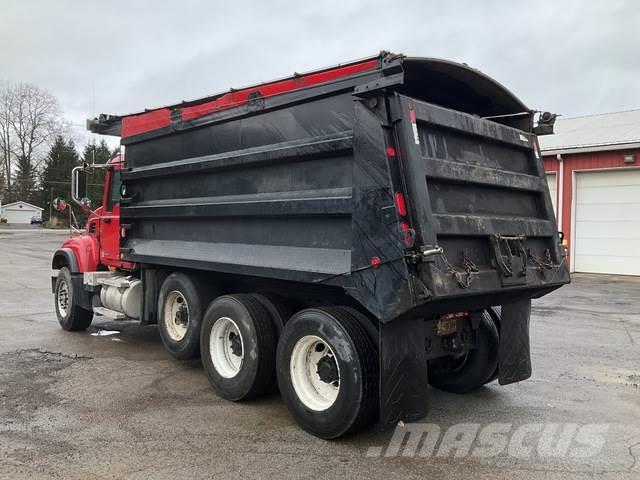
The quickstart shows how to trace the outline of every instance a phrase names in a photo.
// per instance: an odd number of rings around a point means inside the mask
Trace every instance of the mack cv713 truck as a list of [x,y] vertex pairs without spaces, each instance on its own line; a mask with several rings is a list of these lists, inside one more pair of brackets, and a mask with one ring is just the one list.
[[55,310],[63,330],[86,330],[95,315],[157,325],[164,346],[176,359],[200,358],[215,393],[231,401],[249,400],[277,389],[297,423],[311,434],[331,440],[376,422],[383,426],[422,419],[428,412],[430,386],[455,393],[471,391],[497,379],[502,386],[531,376],[529,329],[531,301],[570,281],[535,134],[551,131],[550,115],[539,116],[497,81],[464,64],[429,58],[414,58],[383,52],[377,56],[199,99],[121,116],[103,114],[87,123],[91,132],[120,136],[124,152],[105,165],[78,166],[71,175],[74,201],[89,205],[77,196],[80,170],[105,169],[103,205],[91,213],[84,234],[69,238],[53,256]]

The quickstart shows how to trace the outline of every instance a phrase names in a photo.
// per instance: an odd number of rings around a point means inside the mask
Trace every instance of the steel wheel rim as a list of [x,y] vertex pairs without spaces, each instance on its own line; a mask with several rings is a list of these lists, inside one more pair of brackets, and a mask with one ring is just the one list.
[[290,375],[295,392],[302,403],[308,408],[315,411],[323,411],[328,409],[336,402],[340,389],[340,370],[335,354],[327,342],[317,336],[307,335],[298,340],[293,349],[290,360]]
[[189,308],[185,298],[179,291],[173,290],[167,296],[164,306],[164,316],[167,332],[171,339],[179,342],[186,336],[189,324]]
[[234,378],[240,371],[243,364],[245,348],[242,335],[238,326],[230,317],[220,317],[214,322],[209,341],[209,349],[211,361],[218,374],[224,378]]
[[68,312],[69,306],[69,289],[66,281],[62,280],[58,285],[56,296],[56,300],[59,313],[62,317],[66,317]]

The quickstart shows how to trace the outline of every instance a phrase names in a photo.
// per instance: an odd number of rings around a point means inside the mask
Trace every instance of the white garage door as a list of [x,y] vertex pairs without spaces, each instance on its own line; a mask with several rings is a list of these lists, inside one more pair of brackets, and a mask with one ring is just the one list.
[[6,208],[4,214],[9,224],[29,224],[31,220],[32,216],[39,215],[39,211],[27,208],[19,208],[19,206],[13,207],[14,206]]
[[576,173],[575,226],[574,271],[585,272],[636,275],[640,275],[640,169],[597,172]]
[[556,179],[557,177],[555,173],[547,173],[546,176],[547,181],[550,192],[553,209],[557,219],[558,214],[557,209],[557,189],[556,185],[557,185]]

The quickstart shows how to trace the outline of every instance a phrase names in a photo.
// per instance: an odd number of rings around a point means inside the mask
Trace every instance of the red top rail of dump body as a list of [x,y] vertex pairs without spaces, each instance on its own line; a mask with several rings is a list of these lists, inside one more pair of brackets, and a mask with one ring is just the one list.
[[208,97],[200,101],[187,103],[180,107],[172,106],[156,109],[139,114],[133,114],[122,118],[122,124],[121,137],[127,137],[159,129],[170,125],[177,112],[180,120],[186,121],[201,117],[208,114],[228,109],[248,103],[252,98],[265,98],[329,82],[374,69],[379,66],[379,56],[304,74],[298,74],[291,77],[227,92],[218,96]]

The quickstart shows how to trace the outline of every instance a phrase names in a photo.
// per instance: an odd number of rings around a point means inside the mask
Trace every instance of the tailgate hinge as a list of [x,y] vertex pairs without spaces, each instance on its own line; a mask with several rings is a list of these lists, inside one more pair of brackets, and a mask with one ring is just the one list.
[[503,236],[496,234],[491,234],[490,240],[494,256],[494,265],[500,274],[503,285],[508,284],[517,284],[526,283],[527,265],[528,257],[524,245],[526,238],[524,235],[516,236]]
[[434,261],[436,257],[444,252],[443,248],[439,246],[432,246],[420,246],[417,251],[412,251],[405,254],[405,258],[411,263],[430,262]]

